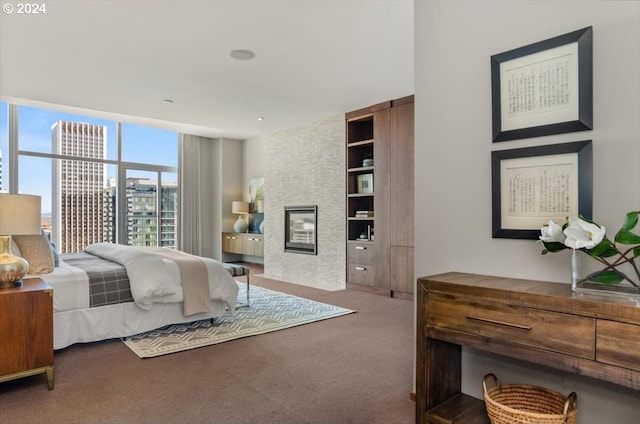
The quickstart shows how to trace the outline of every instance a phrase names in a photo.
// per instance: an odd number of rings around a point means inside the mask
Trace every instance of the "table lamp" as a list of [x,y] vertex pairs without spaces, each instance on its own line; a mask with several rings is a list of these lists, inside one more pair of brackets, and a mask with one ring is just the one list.
[[244,218],[243,220],[243,215],[247,215],[249,212],[249,203],[242,201],[232,201],[232,213],[239,214],[238,219],[234,224],[233,228],[236,233],[242,233],[248,231],[248,224]]
[[41,196],[0,193],[0,288],[19,287],[22,283],[22,278],[28,272],[29,266],[28,262],[24,259],[11,253],[11,236],[18,235],[41,234]]

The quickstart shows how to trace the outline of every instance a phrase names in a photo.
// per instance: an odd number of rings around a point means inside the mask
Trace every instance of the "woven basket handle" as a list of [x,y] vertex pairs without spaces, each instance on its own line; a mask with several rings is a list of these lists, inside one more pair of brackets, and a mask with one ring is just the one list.
[[564,415],[564,420],[565,424],[567,423],[567,419],[569,411],[573,408],[574,408],[577,402],[577,395],[574,391],[568,395],[568,396],[565,402],[563,413]]
[[490,379],[494,380],[493,381],[493,386],[500,386],[498,379],[494,374],[490,373],[485,375],[482,382],[483,386],[484,393],[486,394],[488,390],[487,389],[487,381]]

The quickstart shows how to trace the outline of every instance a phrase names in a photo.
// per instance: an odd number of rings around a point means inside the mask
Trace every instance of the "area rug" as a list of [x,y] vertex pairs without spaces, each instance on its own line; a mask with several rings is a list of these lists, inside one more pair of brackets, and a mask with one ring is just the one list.
[[[130,337],[123,341],[135,354],[142,358],[155,357],[266,333],[349,314],[355,311],[251,285],[250,292],[250,307],[239,307],[234,315],[227,313],[213,320],[196,321],[191,323],[171,325]],[[246,300],[246,284],[240,282],[238,295],[239,303]]]

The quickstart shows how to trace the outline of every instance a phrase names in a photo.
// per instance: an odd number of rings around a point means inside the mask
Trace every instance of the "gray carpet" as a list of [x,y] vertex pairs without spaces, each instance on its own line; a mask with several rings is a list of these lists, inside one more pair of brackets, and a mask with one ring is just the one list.
[[37,375],[0,383],[0,423],[23,424],[257,424],[415,424],[415,403],[409,399],[413,387],[415,339],[414,302],[353,290],[327,291],[260,277],[261,269],[251,269],[251,281],[257,286],[355,310],[357,313],[256,336],[168,355],[142,360],[119,340],[77,344],[55,352],[55,389],[49,392],[44,375]]
[[[355,311],[255,286],[251,286],[250,291],[251,306],[238,308],[235,314],[228,313],[213,320],[196,321],[191,323],[171,325],[128,338],[124,342],[135,354],[142,358],[149,358],[183,351],[292,327],[349,314]],[[246,300],[246,284],[239,283],[240,290],[238,295],[239,303]]]

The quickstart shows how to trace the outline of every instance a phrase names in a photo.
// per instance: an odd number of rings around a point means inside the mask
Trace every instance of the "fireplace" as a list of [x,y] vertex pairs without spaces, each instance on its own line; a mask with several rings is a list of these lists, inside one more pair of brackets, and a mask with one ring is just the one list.
[[303,253],[317,255],[317,206],[285,206],[285,244],[284,248],[285,252]]

